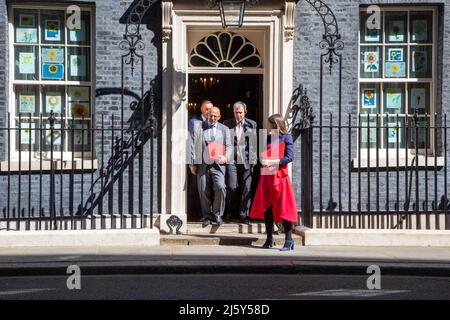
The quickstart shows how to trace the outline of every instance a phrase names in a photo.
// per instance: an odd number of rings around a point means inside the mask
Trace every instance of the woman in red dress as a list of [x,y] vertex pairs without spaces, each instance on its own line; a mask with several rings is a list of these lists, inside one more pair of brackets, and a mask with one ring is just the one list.
[[292,236],[293,224],[298,222],[298,214],[294,194],[288,172],[288,164],[293,161],[294,155],[293,138],[287,131],[285,122],[283,116],[279,114],[274,114],[268,120],[270,132],[267,138],[267,150],[261,154],[261,162],[262,166],[261,175],[251,210],[250,214],[250,218],[257,219],[264,219],[266,228],[267,239],[262,248],[270,248],[274,246],[273,233],[273,222],[282,223],[285,231],[286,238],[282,251],[294,250],[294,243]]

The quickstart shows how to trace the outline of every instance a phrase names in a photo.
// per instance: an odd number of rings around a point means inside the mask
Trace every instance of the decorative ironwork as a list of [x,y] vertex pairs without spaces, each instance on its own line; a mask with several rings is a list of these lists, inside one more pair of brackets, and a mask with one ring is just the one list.
[[344,44],[341,38],[341,34],[339,33],[339,29],[336,17],[333,12],[329,7],[329,6],[322,1],[318,0],[306,0],[317,12],[321,18],[324,26],[324,32],[322,41],[319,43],[319,47],[326,51],[323,55],[325,63],[329,64],[330,75],[334,65],[338,63],[341,56],[338,52],[344,50]]
[[176,226],[176,230],[175,232],[178,236],[179,235],[181,234],[180,230],[183,224],[183,222],[179,217],[175,215],[171,215],[166,221],[166,223],[170,231],[169,233],[172,234],[174,230],[173,230]]
[[122,40],[119,45],[120,49],[129,52],[124,55],[125,59],[125,63],[131,67],[131,72],[133,76],[135,67],[139,63],[143,56],[137,52],[145,50],[145,45],[142,40],[142,36],[140,33],[140,28],[144,17],[146,13],[158,0],[139,0],[139,2],[134,6],[127,19],[126,30]]
[[222,32],[217,32],[205,37],[196,44],[192,51],[189,60],[190,67],[212,67],[216,68],[237,67],[253,67],[260,68],[262,64],[260,55],[256,47],[246,38],[241,35],[231,32],[226,31]]
[[304,0],[307,2],[315,9],[320,16],[322,20],[324,25],[325,35],[330,36],[340,37],[338,24],[335,16],[333,12],[326,3],[320,0]]
[[[135,93],[127,89],[117,88],[103,88],[96,91],[96,97],[107,95],[122,94],[127,96],[139,99],[130,103],[130,109],[134,111],[128,122],[129,126],[125,133],[128,137],[115,136],[114,151],[111,157],[107,162],[106,167],[102,166],[99,170],[99,176],[95,181],[89,191],[91,195],[83,206],[79,206],[77,214],[82,215],[94,212],[93,210],[111,189],[116,181],[122,176],[124,172],[141,152],[143,147],[149,139],[157,137],[157,121],[154,110],[154,88],[155,84],[153,80],[151,89],[141,98]],[[98,195],[93,192],[97,186],[101,190]]]
[[300,85],[294,92],[292,97],[291,104],[290,113],[288,117],[288,123],[291,129],[291,133],[295,141],[299,135],[307,129],[311,127],[315,119],[315,115],[311,106],[309,98],[307,94],[307,90],[303,88],[303,85]]

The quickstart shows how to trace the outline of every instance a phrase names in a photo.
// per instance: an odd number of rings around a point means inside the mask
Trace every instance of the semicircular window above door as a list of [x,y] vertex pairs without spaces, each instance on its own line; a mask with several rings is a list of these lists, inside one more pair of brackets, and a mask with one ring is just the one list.
[[223,32],[216,32],[205,37],[197,43],[191,52],[189,59],[189,67],[212,68],[262,68],[262,59],[255,45],[253,44],[246,38],[241,35],[225,31]]

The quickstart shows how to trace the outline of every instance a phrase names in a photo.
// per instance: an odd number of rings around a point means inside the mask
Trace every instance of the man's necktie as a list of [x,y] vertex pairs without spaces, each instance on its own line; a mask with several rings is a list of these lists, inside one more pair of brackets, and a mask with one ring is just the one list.
[[242,126],[242,122],[240,122],[237,124],[236,131],[237,141],[240,141],[242,134],[243,129]]

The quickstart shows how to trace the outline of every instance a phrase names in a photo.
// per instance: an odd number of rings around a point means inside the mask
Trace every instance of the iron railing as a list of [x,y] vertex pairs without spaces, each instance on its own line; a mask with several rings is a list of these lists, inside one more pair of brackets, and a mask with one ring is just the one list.
[[121,122],[117,116],[90,118],[69,119],[59,118],[54,114],[40,115],[37,120],[30,116],[19,115],[16,127],[11,126],[11,117],[8,113],[8,126],[0,129],[0,135],[3,141],[3,155],[0,167],[0,230],[63,230],[149,228],[153,228],[154,194],[154,148],[156,136],[156,129],[147,110],[141,112],[137,111],[141,117],[126,127],[116,125]]
[[[322,228],[393,229],[450,229],[450,207],[448,195],[448,127],[446,115],[437,115],[421,114],[417,112],[411,115],[375,114],[348,115],[346,121],[335,123],[333,114],[324,115],[322,123],[311,123],[306,128],[297,123],[297,132],[301,133],[302,157],[301,177],[302,197],[302,214],[303,222],[307,227]],[[301,104],[302,108],[297,109],[303,113],[311,107]]]

